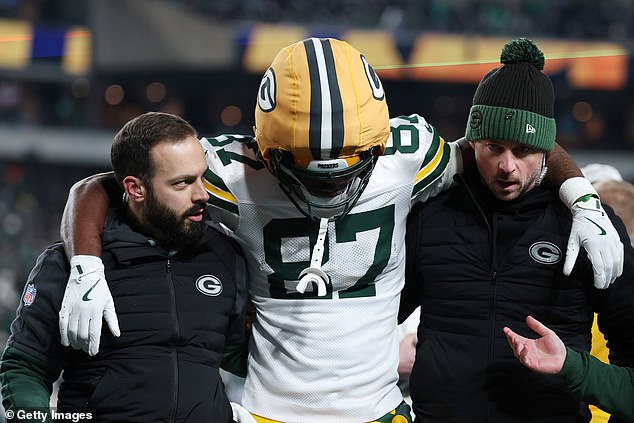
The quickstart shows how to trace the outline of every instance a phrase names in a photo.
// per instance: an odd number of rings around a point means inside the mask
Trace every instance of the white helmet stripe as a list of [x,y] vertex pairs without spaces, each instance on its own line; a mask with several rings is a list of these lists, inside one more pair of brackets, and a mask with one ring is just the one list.
[[314,158],[321,159],[336,157],[343,145],[343,119],[341,95],[339,89],[333,53],[328,40],[321,40],[317,38],[311,38],[304,42],[306,50],[311,83],[311,111],[309,137],[310,147]]
[[320,82],[321,100],[321,146],[322,154],[326,151],[330,150],[332,146],[332,138],[331,134],[332,120],[331,106],[329,92],[330,92],[326,66],[323,49],[319,40],[313,37],[311,40],[315,48],[318,71]]

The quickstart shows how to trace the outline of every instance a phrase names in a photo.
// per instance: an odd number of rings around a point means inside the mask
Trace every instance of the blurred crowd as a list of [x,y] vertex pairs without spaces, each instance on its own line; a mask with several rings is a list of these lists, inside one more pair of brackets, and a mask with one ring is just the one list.
[[300,24],[323,24],[379,28],[393,30],[435,31],[503,35],[525,34],[529,36],[551,36],[561,38],[607,39],[615,41],[626,41],[634,38],[634,4],[629,0],[605,0],[600,2],[587,0],[388,0],[247,0],[240,1],[227,0],[171,0],[220,19],[265,22],[288,22]]
[[[167,0],[215,18],[230,21],[308,24],[367,27],[394,30],[431,31],[504,35],[551,36],[561,38],[576,38],[627,42],[634,39],[634,4],[629,0],[604,0],[599,2],[588,0],[240,0]],[[84,0],[58,0],[54,2],[41,0],[0,0],[0,16],[61,24],[85,24],[87,11],[91,3]]]
[[98,169],[37,162],[14,162],[0,159],[0,349],[4,345],[12,319],[26,279],[38,256],[48,244],[59,239],[59,227],[64,204],[71,185],[79,179],[102,169]]
[[[443,31],[448,33],[540,37],[619,41],[634,51],[634,3],[630,0],[607,0],[600,2],[585,0],[224,0],[161,0],[182,8],[222,20],[246,24],[260,22],[326,25],[337,28],[362,27],[392,30],[398,36],[426,31]],[[58,81],[17,78],[0,74],[0,122],[12,122],[20,124],[117,129],[130,118],[148,110],[160,110],[185,116],[202,134],[209,135],[226,132],[250,132],[252,127],[253,93],[259,81],[259,77],[235,69],[185,73],[177,70],[96,76]],[[627,88],[621,92],[571,90],[563,75],[553,75],[557,99],[557,119],[559,128],[566,138],[559,141],[566,147],[629,149],[634,145],[634,99]],[[461,135],[473,91],[473,86],[404,81],[384,81],[388,90],[392,115],[417,112],[435,124],[449,140]],[[83,0],[0,0],[0,17],[17,18],[60,25],[89,24],[90,3]]]

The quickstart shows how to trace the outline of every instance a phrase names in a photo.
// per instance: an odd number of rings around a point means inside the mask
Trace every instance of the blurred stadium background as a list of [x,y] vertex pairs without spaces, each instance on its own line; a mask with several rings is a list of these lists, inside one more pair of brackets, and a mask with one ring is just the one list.
[[0,0],[0,347],[4,342],[25,278],[42,248],[59,238],[59,223],[69,187],[78,179],[109,167],[109,144],[116,130],[130,118],[148,110],[168,111],[186,117],[202,135],[251,132],[255,97],[261,75],[279,48],[309,36],[331,36],[345,39],[367,56],[384,81],[392,116],[415,113],[425,116],[449,141],[462,136],[475,85],[488,70],[496,66],[503,43],[520,35],[534,39],[544,51],[557,96],[558,140],[581,165],[598,162],[614,165],[627,180],[634,181],[634,110],[632,52],[634,45],[634,2],[627,0],[280,0]]

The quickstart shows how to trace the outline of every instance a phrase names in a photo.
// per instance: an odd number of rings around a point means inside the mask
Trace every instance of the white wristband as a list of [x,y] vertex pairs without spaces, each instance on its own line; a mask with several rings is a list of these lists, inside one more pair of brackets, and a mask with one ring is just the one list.
[[574,177],[568,179],[563,182],[559,190],[559,197],[564,204],[570,209],[572,209],[573,204],[580,198],[587,195],[593,195],[599,198],[598,193],[589,180],[583,177]]
[[91,269],[103,267],[102,261],[100,257],[91,255],[74,255],[70,260],[70,264],[71,268],[76,267],[74,266],[80,265],[85,268],[84,271],[93,270]]
[[70,267],[76,266],[79,264],[95,266],[102,266],[101,257],[93,256],[75,255],[70,260]]

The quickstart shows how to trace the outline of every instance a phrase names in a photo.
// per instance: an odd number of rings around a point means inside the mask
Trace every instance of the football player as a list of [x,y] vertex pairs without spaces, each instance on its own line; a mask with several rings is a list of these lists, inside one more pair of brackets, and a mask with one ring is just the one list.
[[[423,201],[452,185],[452,177],[463,168],[459,144],[446,142],[422,116],[412,115],[390,119],[382,83],[363,55],[342,40],[310,38],[281,49],[263,78],[258,91],[255,115],[255,136],[227,135],[201,139],[210,169],[205,174],[210,215],[239,241],[247,257],[251,283],[250,292],[256,312],[249,349],[248,369],[242,404],[261,422],[410,422],[409,410],[397,385],[398,341],[396,318],[404,274],[404,242],[406,218],[413,202]],[[73,263],[81,263],[84,255],[100,255],[98,240],[101,222],[98,217],[108,206],[102,185],[103,175],[74,185],[64,214],[63,235]],[[111,328],[119,329],[105,280],[97,285],[101,300],[88,305],[68,295],[59,319],[63,342],[94,353],[98,350],[102,312]],[[573,247],[578,247],[579,238],[589,240],[589,249],[609,251],[604,260],[595,260],[602,280],[614,280],[619,267],[618,239],[594,239],[588,228],[579,223],[582,235],[574,237]],[[575,177],[563,183],[564,201],[595,193],[585,179]]]

